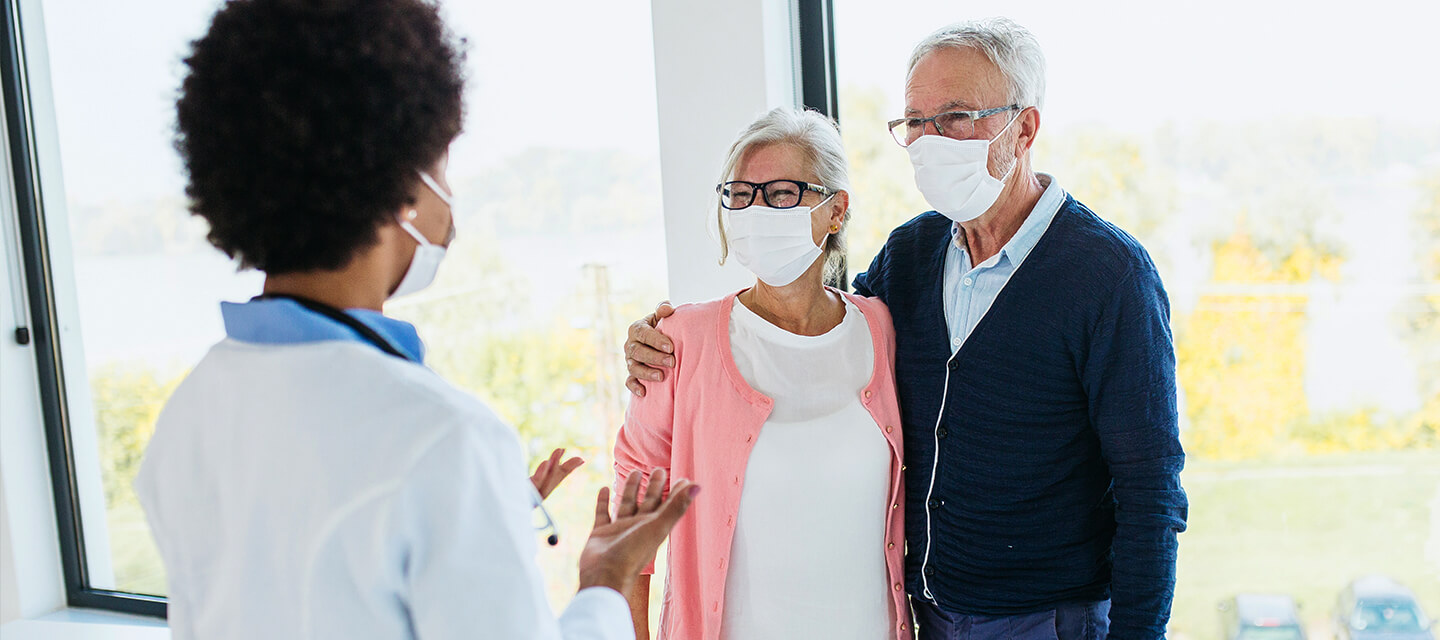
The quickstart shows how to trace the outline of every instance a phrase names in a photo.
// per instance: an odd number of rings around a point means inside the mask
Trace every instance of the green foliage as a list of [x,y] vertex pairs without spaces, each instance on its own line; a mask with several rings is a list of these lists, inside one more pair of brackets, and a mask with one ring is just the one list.
[[154,425],[165,400],[179,383],[179,379],[161,381],[152,371],[129,369],[112,365],[96,370],[91,378],[91,392],[97,431],[103,483],[107,504],[136,501],[131,484],[143,458],[145,447],[153,433]]
[[149,370],[108,366],[97,369],[91,376],[91,392],[97,432],[102,485],[104,489],[111,558],[117,588],[126,591],[161,595],[165,594],[165,576],[162,564],[146,527],[141,509],[132,487],[157,419],[165,401],[179,383],[181,378],[163,381]]
[[844,99],[841,109],[845,122],[841,124],[842,137],[850,164],[852,216],[846,230],[849,253],[849,272],[852,277],[865,270],[883,245],[891,230],[908,220],[930,209],[913,185],[913,173],[905,150],[896,144],[883,124],[896,115],[887,112],[883,93],[877,89],[846,87],[840,94]]

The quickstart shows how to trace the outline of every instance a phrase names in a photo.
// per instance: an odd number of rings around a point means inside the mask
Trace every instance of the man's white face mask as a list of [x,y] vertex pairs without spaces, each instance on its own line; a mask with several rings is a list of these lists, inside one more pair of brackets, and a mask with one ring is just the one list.
[[[409,219],[402,219],[399,224],[418,244],[408,268],[399,284],[388,298],[393,299],[423,290],[432,283],[446,254],[446,247],[432,243],[412,225]],[[455,212],[454,198],[442,190],[436,181],[426,173],[420,170],[419,175],[421,179],[449,208],[453,219]],[[416,214],[412,209],[409,214],[412,219]]]
[[1013,164],[1003,177],[997,179],[990,175],[988,168],[988,157],[991,144],[1002,136],[1012,123],[1019,119],[1018,114],[992,139],[958,140],[940,135],[922,135],[907,147],[914,171],[917,188],[934,210],[957,222],[968,222],[980,216],[994,204],[1004,187],[1004,182],[1013,171],[1018,161]]
[[783,209],[754,205],[743,209],[726,211],[726,236],[731,251],[737,260],[766,284],[773,287],[781,287],[791,284],[807,271],[824,250],[813,241],[811,213],[831,201],[832,195],[814,207],[799,206]]

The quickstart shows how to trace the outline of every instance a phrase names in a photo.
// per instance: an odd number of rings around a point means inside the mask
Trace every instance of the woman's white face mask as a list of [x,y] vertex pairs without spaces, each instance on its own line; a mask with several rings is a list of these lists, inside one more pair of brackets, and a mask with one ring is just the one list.
[[[446,247],[432,243],[407,219],[402,219],[399,224],[418,244],[408,268],[399,284],[388,298],[393,299],[421,291],[432,283],[446,254]],[[455,211],[454,197],[442,190],[436,180],[422,170],[419,175],[422,180],[448,207],[453,218]],[[410,210],[410,217],[414,217],[416,211]]]
[[814,207],[800,206],[784,209],[753,205],[743,209],[726,211],[726,235],[730,251],[738,261],[764,283],[773,287],[781,287],[791,284],[807,271],[824,250],[813,239],[812,212],[828,203],[834,196],[833,194]]
[[924,135],[912,142],[907,148],[914,170],[916,185],[926,200],[936,211],[957,222],[968,222],[980,216],[994,204],[1004,187],[1004,182],[1013,171],[1018,161],[999,180],[990,175],[988,165],[990,147],[1018,118],[1018,114],[992,139],[958,140],[940,135]]

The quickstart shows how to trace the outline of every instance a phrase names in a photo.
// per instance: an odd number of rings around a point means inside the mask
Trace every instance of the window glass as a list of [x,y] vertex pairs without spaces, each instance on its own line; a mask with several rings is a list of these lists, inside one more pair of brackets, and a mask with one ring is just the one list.
[[[558,549],[541,548],[540,560],[557,607],[575,593],[576,561],[593,517],[594,493],[611,478],[608,451],[623,410],[622,324],[665,296],[665,277],[649,3],[636,0],[601,3],[564,0],[547,4],[543,21],[535,21],[535,7],[501,3],[445,3],[442,11],[453,30],[468,41],[469,78],[465,132],[450,150],[449,180],[458,198],[456,240],[433,287],[387,305],[387,313],[416,323],[429,349],[428,364],[453,382],[481,397],[517,428],[535,464],[558,445],[589,460],[547,503],[561,534]],[[203,34],[216,2],[44,0],[45,35],[59,144],[63,170],[64,193],[45,195],[52,211],[65,210],[74,269],[73,296],[78,309],[79,339],[63,344],[80,485],[100,487],[101,499],[82,500],[91,588],[164,595],[164,573],[131,486],[160,407],[186,373],[223,334],[218,302],[245,300],[259,292],[263,276],[241,271],[205,242],[205,224],[187,213],[180,162],[171,147],[175,97],[189,41]]]
[[945,24],[1000,11],[1036,33],[1048,61],[1047,90],[1033,161],[1038,171],[1050,173],[1067,192],[1140,240],[1158,264],[1170,297],[1178,368],[1182,438],[1189,457],[1182,481],[1190,497],[1189,530],[1182,535],[1171,637],[1217,637],[1222,633],[1217,603],[1240,592],[1293,594],[1310,637],[1329,637],[1335,596],[1359,574],[1385,573],[1414,590],[1423,609],[1440,612],[1440,152],[1440,84],[1419,80],[1415,70],[1440,57],[1440,43],[1430,32],[1440,9],[1399,0],[1380,0],[1360,13],[1269,0],[1187,4],[1117,1],[1081,3],[1041,0],[970,15],[950,1],[924,0],[897,7],[860,0],[834,0],[839,116],[853,170],[850,272],[863,272],[891,229],[929,208],[916,189],[907,154],[890,138],[885,122],[903,116],[905,68],[913,45]]

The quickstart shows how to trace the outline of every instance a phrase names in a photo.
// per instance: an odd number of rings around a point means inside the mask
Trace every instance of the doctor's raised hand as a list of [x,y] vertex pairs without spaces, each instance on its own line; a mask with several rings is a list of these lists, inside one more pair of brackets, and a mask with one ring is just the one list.
[[538,465],[535,472],[530,477],[531,481],[542,500],[547,498],[561,482],[586,462],[582,458],[574,457],[561,462],[565,452],[565,448],[556,448],[549,457]]
[[611,587],[622,593],[630,592],[641,570],[655,555],[660,545],[688,508],[700,487],[682,479],[672,486],[662,503],[668,473],[658,468],[651,471],[643,501],[637,494],[642,481],[640,474],[632,474],[623,485],[621,498],[613,518],[610,512],[609,487],[602,488],[597,497],[594,527],[580,557],[580,589],[595,586]]

